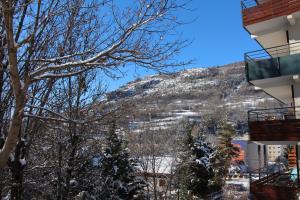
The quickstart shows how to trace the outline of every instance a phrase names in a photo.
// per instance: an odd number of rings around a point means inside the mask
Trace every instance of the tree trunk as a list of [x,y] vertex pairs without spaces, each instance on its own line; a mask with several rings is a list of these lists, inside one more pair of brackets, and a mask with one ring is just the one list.
[[20,200],[23,198],[21,197],[22,193],[23,173],[23,167],[20,163],[19,160],[16,160],[13,165],[12,171],[12,175],[13,181],[12,179],[11,194],[11,199],[14,200]]
[[[72,136],[74,137],[70,139],[73,141],[71,142],[72,148],[72,150],[69,157],[68,162],[68,166],[67,170],[66,179],[65,185],[66,185],[65,193],[64,197],[67,199],[69,199],[70,186],[70,182],[72,174],[74,170],[74,164],[76,149],[77,145],[76,136]],[[76,129],[76,124],[75,127]]]
[[58,150],[58,163],[59,165],[57,173],[57,181],[58,179],[57,188],[57,200],[62,200],[63,187],[62,182],[63,184],[62,171],[62,146],[61,141],[59,141]]
[[15,150],[15,157],[14,161],[10,162],[9,166],[10,166],[11,171],[12,175],[11,197],[11,199],[16,200],[21,200],[22,198],[22,193],[23,187],[22,189],[23,177],[23,171],[25,167],[19,160],[24,158],[24,153],[23,151],[25,143],[21,140],[21,135],[19,135],[19,140]]
[[13,115],[11,121],[7,137],[3,146],[0,152],[0,168],[4,168],[7,164],[8,159],[10,154],[16,146],[18,139],[18,135],[21,129],[24,110],[25,104],[25,93],[27,92],[27,88],[26,83],[22,86],[18,69],[17,56],[17,48],[15,45],[13,30],[13,14],[14,10],[12,8],[12,2],[10,1],[7,2],[2,0],[2,6],[3,14],[5,22],[5,26],[7,35],[8,57],[9,65],[9,73],[14,96],[15,98],[15,107]]

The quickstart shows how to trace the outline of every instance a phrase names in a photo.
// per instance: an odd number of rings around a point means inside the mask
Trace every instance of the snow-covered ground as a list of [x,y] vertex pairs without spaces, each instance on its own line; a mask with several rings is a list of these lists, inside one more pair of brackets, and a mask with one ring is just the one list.
[[243,185],[243,187],[246,187],[244,188],[249,189],[250,185],[250,182],[248,178],[238,178],[236,179],[226,180],[226,184],[228,185],[230,184]]

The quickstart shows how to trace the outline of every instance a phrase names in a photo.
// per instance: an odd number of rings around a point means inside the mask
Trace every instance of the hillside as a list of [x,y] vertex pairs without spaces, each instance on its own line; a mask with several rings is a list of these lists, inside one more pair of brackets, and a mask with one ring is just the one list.
[[151,130],[160,130],[170,128],[182,120],[197,121],[201,122],[204,117],[220,118],[223,114],[227,113],[230,119],[236,126],[239,133],[243,133],[247,131],[247,110],[259,107],[264,108],[278,106],[278,102],[261,91],[256,90],[246,82],[244,68],[244,63],[233,63],[226,66],[206,68],[197,68],[186,70],[171,74],[163,74],[147,76],[142,79],[138,79],[127,84],[115,91],[107,94],[107,102],[117,104],[129,99],[133,102],[133,106],[127,114],[129,121],[129,128],[134,132],[142,131],[146,127]]

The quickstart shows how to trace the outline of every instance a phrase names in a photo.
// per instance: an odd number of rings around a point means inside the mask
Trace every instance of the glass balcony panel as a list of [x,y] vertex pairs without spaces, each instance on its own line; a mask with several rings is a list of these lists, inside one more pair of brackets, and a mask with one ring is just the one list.
[[279,58],[280,62],[280,75],[278,76],[293,75],[300,74],[300,54],[293,54],[295,55],[286,56]]
[[252,81],[257,80],[278,77],[283,76],[300,74],[300,42],[298,43],[293,43],[261,50],[247,53],[245,55],[246,69],[247,77],[248,81]]
[[278,69],[279,64],[277,58],[273,58],[273,59],[262,60],[254,61],[247,62],[248,72],[248,77],[249,81],[263,79],[267,78],[271,78],[280,76],[280,72]]

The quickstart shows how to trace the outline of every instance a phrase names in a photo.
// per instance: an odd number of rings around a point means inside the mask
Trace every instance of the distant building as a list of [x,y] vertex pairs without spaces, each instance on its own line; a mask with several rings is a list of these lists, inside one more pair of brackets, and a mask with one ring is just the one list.
[[268,157],[268,161],[275,162],[278,158],[282,156],[284,152],[284,147],[286,146],[282,145],[268,145],[267,149]]
[[289,167],[295,167],[297,164],[297,159],[296,150],[296,146],[294,145],[289,149],[288,156],[288,161]]
[[141,171],[140,175],[144,177],[147,181],[149,184],[150,193],[156,191],[157,191],[162,199],[164,195],[170,196],[174,191],[172,191],[172,182],[174,178],[173,176],[175,171],[175,169],[177,162],[175,158],[170,156],[158,156],[156,157],[148,156],[140,159],[140,171]]

